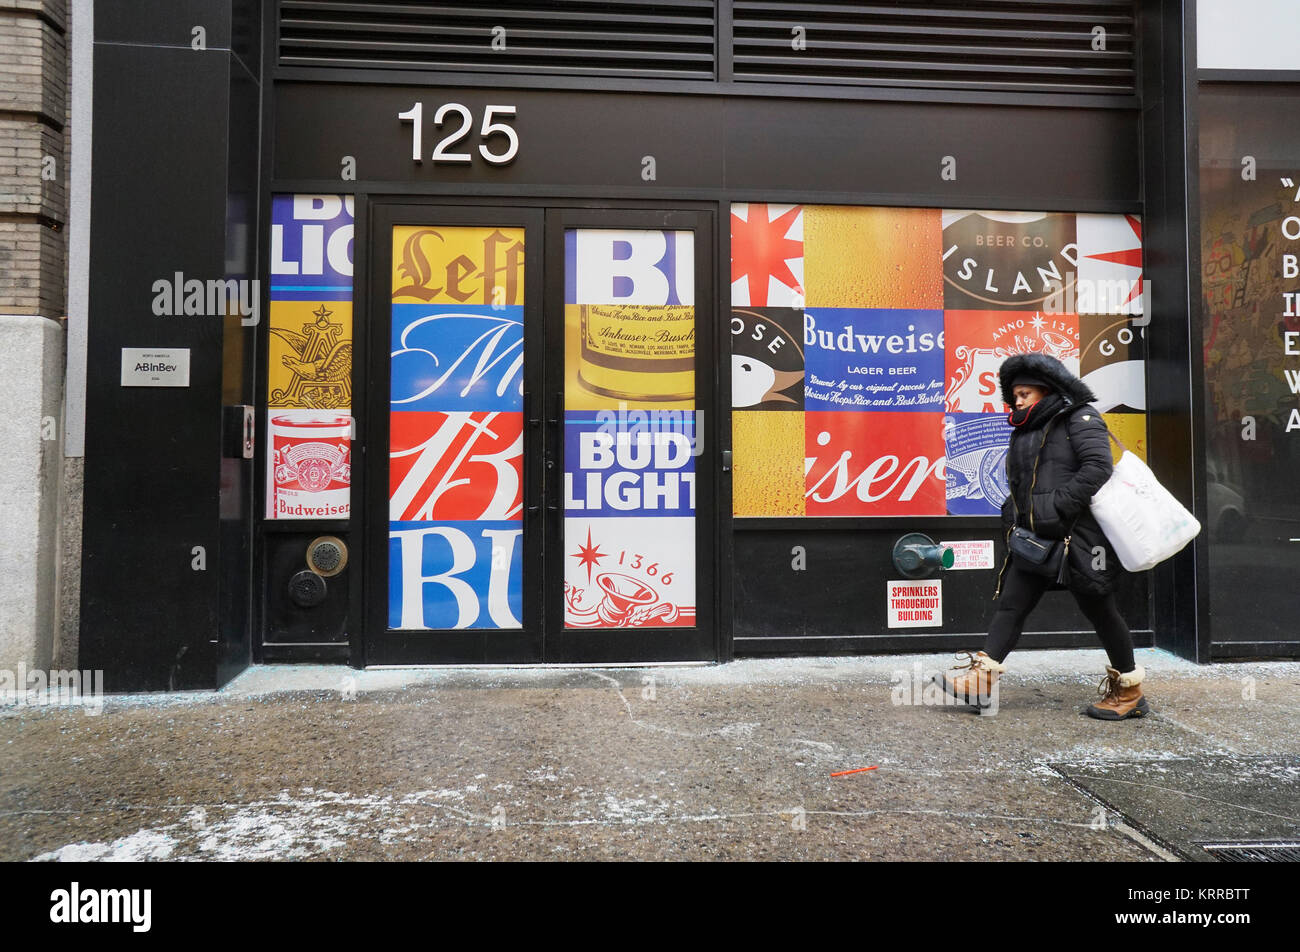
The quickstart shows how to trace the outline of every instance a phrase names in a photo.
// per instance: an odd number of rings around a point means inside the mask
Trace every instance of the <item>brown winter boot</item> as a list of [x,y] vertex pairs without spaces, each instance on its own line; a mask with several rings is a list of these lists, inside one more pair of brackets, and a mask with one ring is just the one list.
[[1140,686],[1144,678],[1144,668],[1138,664],[1133,671],[1123,674],[1110,666],[1106,666],[1107,676],[1097,688],[1103,699],[1087,708],[1086,713],[1093,718],[1112,720],[1141,717],[1149,713],[1149,707]]
[[939,680],[944,690],[950,695],[965,703],[981,707],[989,706],[994,687],[1001,673],[1006,671],[1005,665],[995,661],[982,650],[974,654],[967,652],[959,652],[957,657],[966,656],[966,664],[957,666],[957,671],[962,672],[952,675],[941,675]]

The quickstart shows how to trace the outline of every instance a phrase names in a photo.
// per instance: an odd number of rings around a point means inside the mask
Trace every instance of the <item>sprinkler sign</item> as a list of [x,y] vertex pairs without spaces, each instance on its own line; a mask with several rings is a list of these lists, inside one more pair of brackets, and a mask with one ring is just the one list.
[[942,581],[937,579],[887,581],[888,628],[939,627],[943,624],[942,601]]

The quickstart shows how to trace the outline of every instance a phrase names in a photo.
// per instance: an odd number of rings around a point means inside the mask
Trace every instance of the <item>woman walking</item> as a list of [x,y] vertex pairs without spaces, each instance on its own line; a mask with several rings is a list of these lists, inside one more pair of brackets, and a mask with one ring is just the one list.
[[1150,710],[1141,689],[1145,671],[1135,663],[1131,634],[1117,607],[1114,591],[1122,566],[1089,508],[1090,501],[1113,471],[1108,432],[1100,413],[1091,404],[1097,396],[1058,360],[1040,353],[1008,357],[999,370],[1004,403],[1014,407],[1008,421],[1013,428],[1006,463],[1010,493],[1002,507],[1002,520],[1009,542],[1013,527],[1025,528],[1040,540],[1052,540],[1065,565],[1058,572],[1050,556],[1042,566],[1008,552],[999,576],[996,609],[982,650],[968,657],[959,674],[941,676],[942,687],[956,698],[981,707],[987,706],[995,682],[1006,669],[1004,660],[1018,642],[1027,617],[1047,589],[1066,587],[1097,631],[1110,661],[1099,691],[1101,699],[1085,711],[1094,718],[1114,720],[1144,716]]

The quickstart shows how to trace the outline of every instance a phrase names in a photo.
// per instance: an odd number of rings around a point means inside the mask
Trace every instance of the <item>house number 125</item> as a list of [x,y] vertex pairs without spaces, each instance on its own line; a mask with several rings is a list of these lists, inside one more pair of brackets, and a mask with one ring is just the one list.
[[[494,121],[496,117],[514,117],[516,109],[514,105],[487,105],[484,109],[483,119],[479,134],[484,142],[477,147],[480,154],[488,163],[503,165],[513,161],[519,148],[518,134],[510,125]],[[450,151],[470,134],[473,124],[472,111],[464,104],[451,102],[441,105],[433,117],[433,124],[441,128],[446,123],[455,123],[455,116],[461,120],[437,144],[431,155],[432,162],[471,163],[473,156],[468,152]],[[412,122],[412,160],[418,163],[422,161],[423,102],[416,102],[413,107],[397,116],[401,122]],[[504,151],[495,152],[488,148],[487,140],[495,136],[503,136],[506,140]]]

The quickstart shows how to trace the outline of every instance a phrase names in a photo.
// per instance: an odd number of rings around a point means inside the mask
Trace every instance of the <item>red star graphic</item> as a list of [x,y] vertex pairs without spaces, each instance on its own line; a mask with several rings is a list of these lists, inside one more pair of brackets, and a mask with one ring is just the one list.
[[586,546],[580,544],[579,551],[570,556],[579,559],[580,565],[585,566],[587,570],[588,581],[590,585],[592,574],[592,565],[598,565],[600,560],[608,556],[608,553],[601,553],[598,546],[592,544],[590,525],[588,528]]
[[[1092,259],[1105,261],[1142,269],[1141,227],[1141,223],[1135,216],[1125,215],[1126,219],[1138,241],[1138,247],[1121,251],[1103,253],[1086,256]],[[1142,294],[1143,276],[1140,272],[1134,287],[1125,304]]]
[[794,289],[802,291],[795,276],[787,264],[787,259],[803,257],[803,242],[784,237],[802,209],[798,205],[774,220],[769,220],[768,205],[760,203],[750,203],[747,222],[733,213],[731,217],[732,235],[732,284],[742,277],[748,277],[750,305],[765,306],[768,302],[769,277],[774,276],[780,282]]

